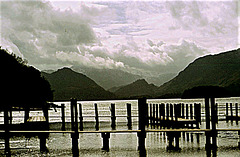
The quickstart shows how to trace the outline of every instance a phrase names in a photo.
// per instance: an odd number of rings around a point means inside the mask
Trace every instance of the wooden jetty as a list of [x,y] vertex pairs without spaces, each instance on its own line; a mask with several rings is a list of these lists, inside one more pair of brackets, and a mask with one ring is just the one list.
[[[205,98],[205,110],[204,108],[205,117],[201,117],[201,104],[173,104],[169,103],[163,104],[147,104],[146,98],[138,99],[138,129],[132,130],[132,119],[133,117],[130,103],[126,103],[127,114],[125,117],[127,120],[127,126],[128,130],[120,130],[116,129],[116,121],[117,117],[115,104],[111,103],[110,108],[111,116],[106,116],[99,115],[98,108],[98,104],[94,103],[94,115],[83,116],[82,110],[84,106],[80,103],[78,103],[76,99],[71,99],[70,105],[71,115],[71,130],[66,130],[65,123],[65,105],[61,103],[61,106],[53,105],[50,107],[61,108],[62,126],[62,130],[49,130],[49,127],[44,129],[26,130],[23,129],[19,130],[14,130],[9,126],[14,125],[8,122],[11,115],[8,111],[4,111],[4,127],[0,132],[5,138],[5,151],[7,156],[11,155],[11,150],[9,142],[9,137],[13,135],[20,134],[29,135],[34,134],[39,136],[40,140],[40,151],[47,151],[46,142],[46,135],[54,133],[67,133],[71,134],[72,142],[72,152],[73,156],[79,156],[79,134],[93,134],[97,133],[101,135],[103,143],[103,150],[109,151],[109,139],[111,138],[111,134],[120,133],[136,133],[138,138],[138,151],[144,156],[146,156],[145,142],[147,133],[156,132],[165,132],[168,138],[168,143],[167,150],[181,150],[179,143],[179,138],[187,133],[197,133],[197,142],[199,142],[199,133],[204,133],[206,137],[206,144],[205,146],[206,150],[217,150],[217,135],[219,131],[237,131],[240,139],[240,128],[238,129],[217,128],[216,125],[218,121],[218,108],[214,98]],[[111,119],[111,130],[100,130],[99,123],[100,123],[99,118],[108,117]],[[95,117],[95,130],[84,130],[84,119],[88,117]],[[45,112],[44,117],[37,120],[38,119],[27,116],[26,122],[35,123],[34,121],[39,122],[45,122],[49,125],[49,119],[48,112]],[[226,116],[233,116],[231,106],[231,102],[227,108],[226,106]],[[206,127],[204,129],[200,129],[200,125],[203,123],[201,118],[205,118]],[[230,115],[228,114],[229,110],[228,110],[230,106]],[[240,149],[240,140],[238,143]]]
[[[236,104],[235,102],[235,107],[234,109],[234,104],[232,103],[226,103],[226,119],[227,123],[229,121],[234,122],[232,121],[236,121],[237,124],[239,120],[240,122],[240,115],[238,114],[240,109],[237,102]],[[230,115],[229,113],[230,110]]]

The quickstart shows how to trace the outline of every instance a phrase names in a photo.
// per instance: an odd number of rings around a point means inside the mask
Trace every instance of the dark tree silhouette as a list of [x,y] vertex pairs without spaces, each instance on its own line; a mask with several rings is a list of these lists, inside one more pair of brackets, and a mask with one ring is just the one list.
[[229,97],[230,95],[229,93],[225,88],[217,86],[197,86],[199,87],[194,87],[190,89],[184,91],[183,96],[182,94],[182,98],[202,98],[209,97],[207,98],[215,97],[213,98],[225,97]]
[[41,75],[40,71],[31,66],[28,66],[26,61],[22,59],[22,58],[10,53],[6,50],[5,50],[0,47],[0,63],[1,83],[0,81],[1,87],[1,104],[0,108],[7,106],[29,107],[31,108],[38,107],[42,107],[46,101],[52,101],[53,94],[49,83]]

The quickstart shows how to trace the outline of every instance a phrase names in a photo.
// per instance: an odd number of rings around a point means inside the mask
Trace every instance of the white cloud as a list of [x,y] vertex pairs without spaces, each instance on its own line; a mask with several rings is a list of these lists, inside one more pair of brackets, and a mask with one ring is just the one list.
[[232,49],[237,47],[238,37],[238,18],[236,1],[219,2],[215,1],[150,1],[139,2],[131,1],[116,2],[100,1],[96,1],[92,2],[88,1],[74,1],[70,2],[66,1],[37,2],[13,1],[1,2],[1,20],[2,24],[1,37],[1,45],[11,50],[29,60],[29,63],[42,69],[49,68],[54,68],[62,66],[78,65],[89,66],[97,68],[116,68],[128,71],[140,71],[155,74],[170,72],[177,72],[182,69],[196,58],[209,53],[216,53]]
[[124,68],[124,63],[120,62],[117,62],[112,59],[108,57],[105,58],[101,57],[96,57],[92,54],[88,52],[85,52],[84,54],[76,52],[64,52],[60,51],[62,52],[56,52],[56,58],[63,61],[73,65],[80,65],[95,68],[100,69],[104,68],[109,69],[120,69]]
[[1,20],[3,24],[2,31],[2,36],[5,40],[13,43],[17,47],[24,57],[28,59],[31,64],[35,64],[39,58],[52,57],[55,53],[55,52],[60,50],[63,51],[67,50],[68,51],[76,50],[76,45],[92,43],[96,41],[95,35],[88,21],[81,17],[81,15],[70,10],[60,11],[53,8],[49,3],[39,2],[31,2],[27,1],[21,2],[14,2],[9,1],[5,2],[1,2],[2,8],[4,8],[1,13],[2,18]]

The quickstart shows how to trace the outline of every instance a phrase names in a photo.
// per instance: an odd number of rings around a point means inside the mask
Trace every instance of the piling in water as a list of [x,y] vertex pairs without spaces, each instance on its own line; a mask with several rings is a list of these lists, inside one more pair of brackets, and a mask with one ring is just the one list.
[[[127,118],[128,124],[127,125],[129,130],[133,129],[132,128],[132,122],[131,109],[131,104],[129,103],[127,103]],[[147,121],[148,121],[148,120],[147,119]]]
[[98,109],[96,102],[94,105],[95,109],[95,122],[96,120],[95,129],[98,130],[99,130],[99,122]]
[[141,98],[139,99],[138,100],[138,114],[139,120],[138,124],[139,130],[142,130],[137,134],[138,136],[138,149],[140,152],[144,152],[146,151],[145,146],[146,130],[145,132],[146,116],[147,118],[146,112],[147,114],[146,110],[147,110],[146,98]]
[[[210,129],[210,117],[209,102],[209,98],[206,97],[205,100],[205,113],[206,125],[206,129]],[[210,148],[210,133],[209,132],[205,132],[206,137],[206,141],[205,148],[206,150]]]
[[115,109],[115,105],[113,102],[111,105],[111,126],[114,131],[116,128],[116,118]]
[[101,132],[101,135],[103,139],[103,145],[102,150],[109,151],[109,143],[110,133],[108,132],[105,133],[104,131],[102,134]]
[[78,157],[79,156],[78,141],[79,137],[78,128],[78,119],[77,104],[77,100],[75,99],[71,99],[71,119],[72,131],[73,131],[75,132],[71,134],[72,142],[72,153],[74,157]]
[[65,104],[61,104],[62,120],[62,131],[65,131],[66,130],[65,123]]
[[8,107],[5,107],[4,110],[4,120],[5,134],[4,139],[5,137],[5,152],[6,156],[11,156],[10,146],[9,139],[10,138],[9,133],[9,127],[8,118],[9,120],[8,113]]
[[82,105],[83,104],[79,103],[79,116],[80,126],[79,127],[80,131],[83,131],[83,122],[82,109]]

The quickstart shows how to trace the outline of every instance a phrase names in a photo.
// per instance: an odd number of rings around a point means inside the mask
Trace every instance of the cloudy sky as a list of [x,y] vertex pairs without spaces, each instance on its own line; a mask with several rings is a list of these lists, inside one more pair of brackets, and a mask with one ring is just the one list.
[[28,60],[29,64],[41,70],[48,69],[57,69],[64,66],[69,66],[76,65],[95,68],[102,68],[119,69],[130,72],[148,74],[160,74],[180,71],[196,58],[208,54],[213,54],[229,50],[236,49],[239,45],[239,22],[239,14],[238,9],[239,5],[237,0],[227,1],[140,1],[93,1],[22,1],[1,1],[1,38],[0,45],[12,52]]

